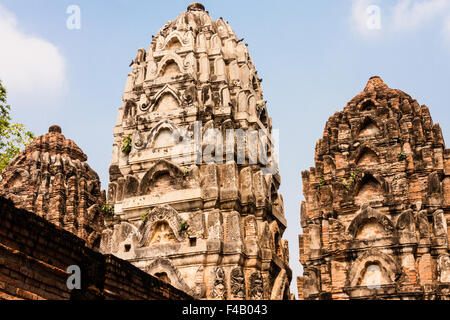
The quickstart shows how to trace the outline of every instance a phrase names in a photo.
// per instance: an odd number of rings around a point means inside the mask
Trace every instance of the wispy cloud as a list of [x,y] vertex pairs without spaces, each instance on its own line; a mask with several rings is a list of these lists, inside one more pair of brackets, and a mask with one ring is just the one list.
[[[393,36],[416,31],[430,23],[434,22],[443,23],[448,23],[444,19],[445,15],[450,13],[450,0],[400,0],[388,2],[389,1],[369,0],[353,0],[352,5],[351,19],[353,28],[364,37],[369,37],[377,34],[381,34]],[[381,29],[370,29],[368,26],[368,21],[374,18],[375,11],[367,10],[372,6],[378,7],[380,15]],[[448,29],[447,26],[443,28],[446,35]]]
[[442,14],[447,9],[450,7],[450,1],[446,0],[424,0],[420,1],[406,0],[401,0],[392,9],[392,29],[398,31],[414,31],[423,25],[431,21]]
[[58,95],[65,87],[66,83],[65,67],[66,63],[64,58],[57,47],[53,44],[36,36],[28,34],[20,30],[17,20],[14,14],[8,11],[0,5],[0,39],[1,43],[0,56],[0,77],[10,94],[15,96],[26,95],[42,98]]

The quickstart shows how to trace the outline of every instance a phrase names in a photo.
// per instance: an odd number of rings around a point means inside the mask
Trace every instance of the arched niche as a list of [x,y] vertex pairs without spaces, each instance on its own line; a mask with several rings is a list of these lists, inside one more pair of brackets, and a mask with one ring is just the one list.
[[175,35],[175,34],[170,37],[166,39],[166,43],[164,49],[167,50],[171,50],[175,51],[181,48],[182,48],[182,42],[178,36],[178,35]]
[[145,246],[149,247],[156,244],[167,244],[174,243],[176,242],[176,238],[174,234],[167,221],[158,221],[155,226],[152,234],[150,237],[149,242]]
[[160,98],[156,104],[154,110],[155,112],[164,113],[169,113],[179,108],[179,103],[177,99],[171,94],[169,93],[164,93]]
[[180,135],[180,131],[176,125],[169,121],[162,121],[156,125],[151,131],[148,137],[148,145],[155,149],[172,147],[178,143],[177,139]]
[[195,293],[185,282],[181,274],[177,268],[167,259],[162,258],[158,258],[150,263],[145,269],[146,272],[157,277],[159,276],[163,277],[163,281],[169,283],[176,288],[185,292],[192,295]]
[[390,235],[394,234],[395,228],[393,222],[386,216],[378,211],[379,210],[374,209],[369,206],[364,206],[361,210],[359,214],[353,219],[347,231],[354,239],[363,240],[368,240],[381,238]]
[[181,73],[180,67],[178,65],[174,60],[170,60],[166,62],[166,63],[163,67],[160,72],[160,77],[167,77],[176,75]]
[[382,201],[384,198],[384,191],[379,181],[375,179],[373,175],[369,174],[365,174],[364,176],[358,184],[355,190],[355,204],[361,205],[375,201]]
[[183,60],[178,55],[173,53],[169,53],[160,61],[157,74],[161,77],[166,77],[171,76],[182,73],[183,67]]
[[165,148],[169,148],[175,145],[175,140],[173,136],[173,131],[168,128],[161,128],[155,136],[154,140],[152,142],[152,148],[157,149]]
[[366,147],[361,148],[356,159],[356,165],[361,166],[365,166],[378,164],[380,162],[379,157],[370,147],[364,146]]
[[362,275],[358,286],[376,287],[384,285],[390,284],[391,282],[389,278],[383,270],[379,263],[380,262],[368,262],[364,270],[362,271]]
[[361,129],[359,130],[358,137],[362,137],[365,138],[370,137],[374,137],[380,133],[380,129],[376,123],[375,121],[368,117],[369,118],[365,118],[365,119],[361,126]]
[[364,101],[359,104],[359,106],[358,106],[360,111],[371,111],[375,110],[377,106],[376,107],[376,102],[371,99],[365,99]]
[[159,91],[157,95],[155,96],[154,101],[150,109],[150,112],[160,112],[165,113],[170,112],[177,109],[182,105],[182,101],[179,97],[178,91],[167,84],[163,89]]
[[347,276],[346,286],[349,287],[365,286],[371,289],[381,286],[395,283],[396,279],[400,278],[402,274],[401,266],[390,256],[376,249],[369,249],[361,254],[352,264]]
[[152,167],[144,176],[141,182],[139,190],[139,194],[143,195],[156,194],[161,195],[166,193],[171,190],[177,190],[184,187],[183,180],[183,173],[181,169],[176,165],[165,160],[161,160]]
[[182,223],[183,221],[176,210],[169,206],[161,206],[153,209],[149,212],[144,222],[139,231],[142,235],[140,242],[140,247],[149,247],[153,245],[172,243],[180,242],[185,240],[185,234],[181,230]]
[[374,240],[383,238],[386,234],[386,230],[383,225],[381,225],[377,218],[370,218],[362,225],[360,227],[357,232],[356,237],[357,240]]

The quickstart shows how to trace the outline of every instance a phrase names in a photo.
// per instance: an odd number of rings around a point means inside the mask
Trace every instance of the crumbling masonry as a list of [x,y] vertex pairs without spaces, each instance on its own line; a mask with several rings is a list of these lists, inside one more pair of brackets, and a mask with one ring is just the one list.
[[299,298],[312,299],[450,299],[450,269],[448,221],[450,217],[450,150],[446,150],[440,126],[432,121],[429,110],[402,91],[388,88],[379,77],[372,77],[364,90],[349,102],[342,112],[338,112],[330,118],[326,125],[323,136],[316,145],[315,167],[303,173],[303,188],[305,199],[301,207],[301,224],[304,232],[300,237],[300,260],[304,268],[304,276],[298,278]]

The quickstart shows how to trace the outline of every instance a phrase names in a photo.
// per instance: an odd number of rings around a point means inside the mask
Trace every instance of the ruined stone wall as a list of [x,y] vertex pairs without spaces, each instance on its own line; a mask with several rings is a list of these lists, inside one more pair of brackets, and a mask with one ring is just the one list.
[[[195,144],[196,124],[201,123],[200,135],[204,138],[199,147],[202,152],[216,135],[208,135],[212,131],[225,134],[228,129],[264,130],[268,142],[258,141],[260,149],[267,146],[270,166],[276,167],[271,155],[272,126],[262,94],[261,83],[246,46],[235,34],[228,23],[221,18],[215,22],[200,3],[194,3],[174,21],[169,21],[153,38],[148,50],[140,49],[132,63],[115,128],[107,202],[114,205],[115,219],[107,223],[112,227],[103,234],[101,250],[123,258],[149,273],[154,274],[201,299],[276,299],[289,298],[289,284],[292,274],[288,264],[289,257],[287,241],[281,239],[286,228],[282,197],[278,192],[281,181],[277,171],[264,175],[262,164],[251,164],[249,151],[244,149],[244,163],[237,163],[236,154],[228,160],[224,152],[222,160],[198,163]],[[190,152],[179,152],[180,141],[187,142]],[[232,139],[232,150],[238,149],[237,139]],[[213,157],[221,154],[216,150],[211,151]]]
[[[41,218],[32,213],[16,208],[11,201],[0,197],[0,299],[14,300],[18,299],[39,300],[97,299],[118,300],[183,300],[192,298],[184,293],[133,266],[129,263],[112,256],[104,256],[85,246],[85,241]],[[66,271],[70,265],[76,265],[81,268],[82,282],[82,289],[71,291],[67,288],[66,281],[70,275]]]
[[300,261],[304,267],[304,276],[298,279],[299,298],[310,299],[445,299],[450,297],[449,221],[450,217],[450,150],[446,149],[440,127],[432,121],[429,110],[404,92],[388,88],[379,77],[373,77],[368,83],[364,91],[349,102],[343,111],[335,113],[328,121],[323,136],[316,145],[315,167],[303,173],[303,190],[305,198],[301,207],[301,225],[304,233],[300,237]]

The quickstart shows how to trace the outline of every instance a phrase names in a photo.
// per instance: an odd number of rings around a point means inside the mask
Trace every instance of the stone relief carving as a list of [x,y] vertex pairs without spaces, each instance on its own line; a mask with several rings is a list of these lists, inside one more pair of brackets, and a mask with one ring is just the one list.
[[204,281],[204,268],[202,265],[198,270],[195,277],[195,282],[194,295],[196,299],[201,299],[205,298],[206,290],[206,285]]
[[213,288],[211,296],[213,299],[220,300],[226,300],[227,293],[225,275],[224,269],[220,267],[216,267],[214,270],[214,276],[213,274],[214,279]]
[[169,206],[155,207],[148,215],[145,220],[140,229],[140,233],[142,234],[142,238],[140,242],[140,247],[145,247],[153,244],[164,243],[173,243],[177,241],[182,241],[186,235],[180,233],[182,221],[177,212]]
[[250,284],[249,289],[250,299],[255,300],[260,300],[264,299],[263,279],[260,272],[254,272],[250,277]]
[[434,226],[433,224],[433,230],[436,237],[445,236],[447,236],[447,222],[443,210],[438,210],[433,213]]
[[233,298],[240,299],[244,299],[245,297],[245,279],[244,274],[241,268],[236,268],[232,270],[230,278],[231,278],[231,293]]

